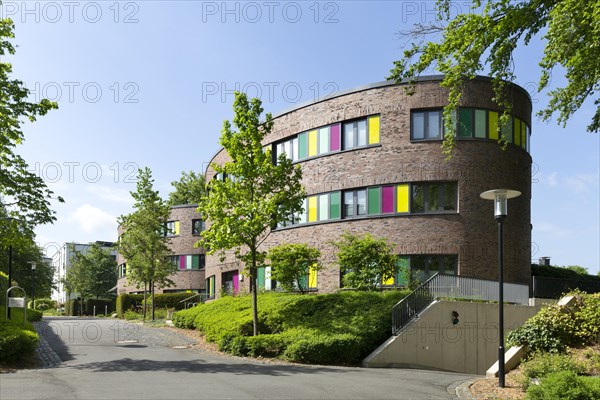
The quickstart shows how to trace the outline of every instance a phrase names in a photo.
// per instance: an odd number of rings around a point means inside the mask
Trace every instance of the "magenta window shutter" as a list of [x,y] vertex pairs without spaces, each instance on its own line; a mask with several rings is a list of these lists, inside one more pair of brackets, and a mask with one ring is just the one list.
[[330,127],[330,151],[339,151],[341,147],[340,142],[341,124],[336,124],[331,126]]
[[186,268],[186,257],[184,256],[179,256],[180,264],[180,270],[185,270]]
[[235,274],[234,276],[233,274],[233,287],[234,293],[238,293],[239,289],[239,274]]
[[393,213],[394,211],[394,186],[385,186],[383,187],[382,188],[382,212],[385,213]]

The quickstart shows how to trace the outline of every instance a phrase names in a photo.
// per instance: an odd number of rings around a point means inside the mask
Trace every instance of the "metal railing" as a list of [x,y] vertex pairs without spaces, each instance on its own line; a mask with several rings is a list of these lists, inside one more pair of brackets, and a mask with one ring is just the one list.
[[600,281],[558,278],[536,276],[532,276],[532,291],[531,296],[535,298],[540,298],[559,299],[563,294],[575,289],[577,289],[589,293],[596,293],[600,292]]
[[[499,301],[498,281],[471,278],[454,275],[436,274],[429,279],[394,306],[392,310],[392,334],[396,335],[405,326],[436,299],[443,298],[489,301]],[[529,289],[528,285],[504,283],[504,302],[522,304],[528,304],[529,294]]]

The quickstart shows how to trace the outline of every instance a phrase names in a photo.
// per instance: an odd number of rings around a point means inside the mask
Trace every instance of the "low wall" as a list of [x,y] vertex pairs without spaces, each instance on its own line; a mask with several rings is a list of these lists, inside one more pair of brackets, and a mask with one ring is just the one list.
[[[489,367],[498,359],[498,304],[451,301],[437,301],[421,313],[419,317],[406,327],[397,335],[390,338],[362,362],[365,367],[401,367],[434,369],[484,375]],[[539,306],[504,305],[504,318],[505,334],[521,325],[540,310]],[[458,321],[454,325],[453,312],[458,312]]]

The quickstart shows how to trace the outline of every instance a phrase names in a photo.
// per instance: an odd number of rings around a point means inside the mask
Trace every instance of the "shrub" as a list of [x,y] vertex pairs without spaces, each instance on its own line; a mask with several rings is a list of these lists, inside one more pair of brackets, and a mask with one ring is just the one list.
[[507,338],[510,345],[523,345],[534,351],[562,352],[569,346],[578,346],[598,342],[600,335],[600,327],[597,322],[600,318],[600,293],[589,295],[575,293],[577,297],[575,306],[571,308],[555,305],[547,306],[529,320],[521,327],[511,332]]
[[296,341],[287,347],[284,353],[285,358],[291,361],[315,364],[345,364],[357,362],[361,357],[361,339],[355,335],[349,334],[324,335],[318,333]]
[[56,308],[56,301],[53,300],[49,298],[46,298],[42,299],[38,299],[34,300],[33,309],[43,311],[51,309]]
[[526,398],[529,400],[594,400],[600,398],[600,379],[592,377],[582,377],[571,371],[562,371],[550,374],[543,379],[539,385],[533,385],[528,388]]
[[21,326],[13,324],[3,324],[0,327],[0,364],[7,364],[17,362],[34,355],[38,339],[37,333],[32,330],[24,329]]
[[564,354],[536,353],[523,364],[523,370],[526,381],[523,383],[526,390],[532,379],[538,379],[553,373],[564,371],[569,371],[579,375],[586,372],[586,368],[574,360],[571,356]]
[[[162,293],[160,294],[156,294],[154,301],[156,309],[163,308],[170,308],[178,310],[182,310],[186,304],[180,302],[194,294],[192,293]],[[143,305],[143,294],[120,294],[116,300],[116,311],[119,318],[122,318],[126,310],[130,310],[139,305]],[[147,300],[148,304],[151,304],[151,296],[147,294]]]

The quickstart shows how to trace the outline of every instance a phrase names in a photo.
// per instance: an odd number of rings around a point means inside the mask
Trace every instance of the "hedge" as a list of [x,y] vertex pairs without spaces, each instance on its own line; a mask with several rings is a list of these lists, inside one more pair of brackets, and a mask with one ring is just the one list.
[[405,296],[409,291],[369,292],[359,292],[346,291],[333,294],[305,295],[282,293],[261,293],[258,298],[259,326],[260,336],[252,336],[251,296],[224,297],[213,302],[175,313],[173,320],[176,327],[200,330],[208,341],[217,343],[220,350],[242,356],[276,357],[297,362],[323,364],[357,364],[390,336],[391,307]]
[[[160,294],[155,294],[155,308],[166,308],[180,310],[184,309],[185,305],[182,301],[194,295],[194,293],[164,293]],[[137,306],[142,306],[144,295],[142,294],[120,294],[116,300],[116,311],[119,318],[123,318],[125,311],[134,309]],[[152,295],[148,294],[147,299],[150,305]]]
[[[19,309],[11,309],[11,321],[5,321],[5,313],[6,311],[4,306],[0,306],[0,364],[10,364],[30,358],[34,356],[37,343],[39,338],[30,322],[27,322],[23,328],[23,311]],[[34,321],[41,319],[41,312],[27,309],[27,321]]]
[[82,306],[82,302],[78,300],[73,299],[69,300],[65,303],[65,314],[69,316],[74,316],[83,315],[90,316],[94,315],[94,306],[96,306],[96,314],[105,314],[105,307],[107,307],[107,311],[109,314],[115,311],[115,300],[97,299],[89,299],[83,301],[83,309]]

